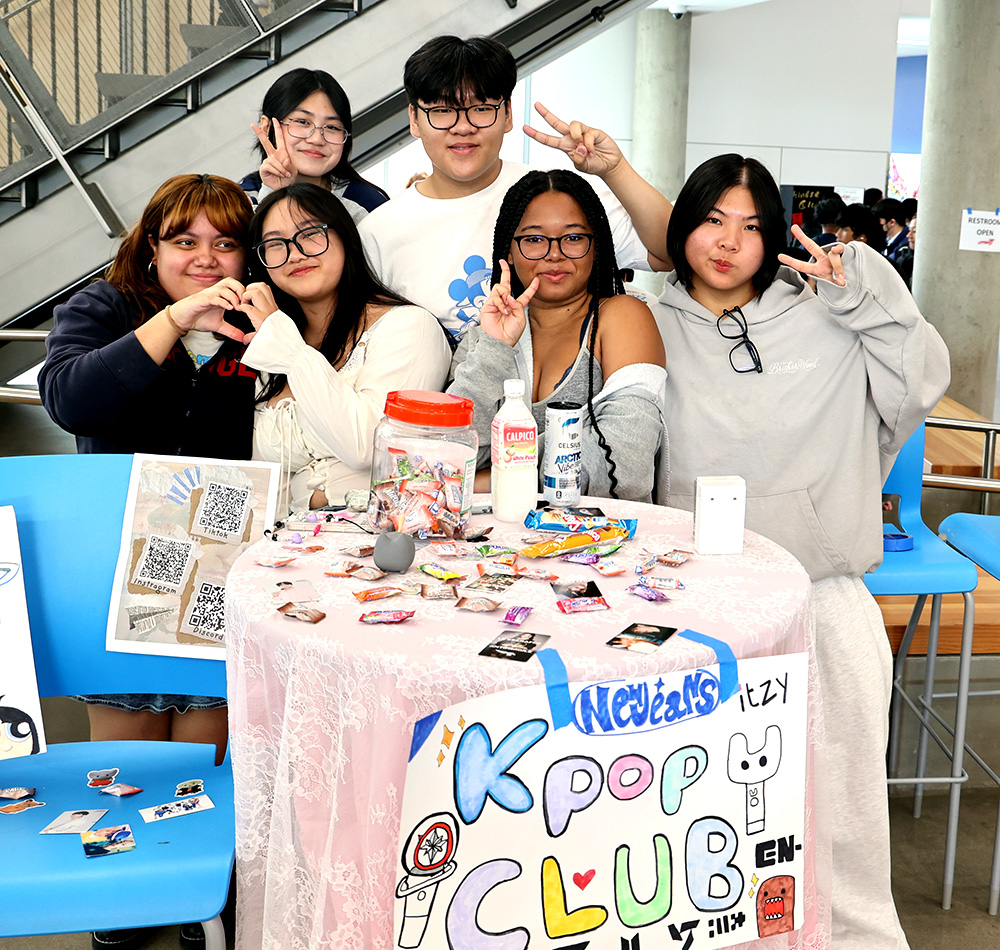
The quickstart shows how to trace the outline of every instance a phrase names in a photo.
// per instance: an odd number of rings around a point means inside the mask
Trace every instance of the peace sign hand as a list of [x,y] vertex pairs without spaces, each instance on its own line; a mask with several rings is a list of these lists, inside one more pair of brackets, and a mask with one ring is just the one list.
[[500,281],[493,287],[489,297],[479,312],[479,322],[483,331],[492,337],[512,347],[517,343],[526,326],[526,316],[525,309],[537,291],[540,281],[536,276],[521,295],[515,299],[511,293],[510,267],[502,258],[499,262],[501,273]]
[[827,250],[805,235],[804,231],[797,225],[792,225],[791,233],[813,257],[814,261],[804,262],[785,254],[778,254],[779,262],[813,278],[826,280],[842,287],[846,285],[846,279],[842,263],[844,245],[840,243],[829,245]]
[[623,158],[622,152],[612,137],[603,131],[586,125],[578,121],[567,123],[548,110],[542,103],[536,101],[535,110],[559,135],[554,135],[538,131],[527,125],[523,126],[525,134],[544,145],[561,150],[569,156],[578,171],[604,177],[615,170]]
[[[273,191],[284,188],[295,177],[290,154],[286,145],[283,127],[277,118],[269,120],[266,116],[261,116],[260,123],[251,125],[265,153],[265,160],[260,164],[259,172],[262,183]],[[271,142],[267,132],[273,127],[275,136],[275,144]]]
[[249,343],[268,317],[278,310],[271,287],[264,282],[254,282],[246,286],[240,298],[240,310],[247,315],[253,326],[253,331],[245,335],[244,342]]

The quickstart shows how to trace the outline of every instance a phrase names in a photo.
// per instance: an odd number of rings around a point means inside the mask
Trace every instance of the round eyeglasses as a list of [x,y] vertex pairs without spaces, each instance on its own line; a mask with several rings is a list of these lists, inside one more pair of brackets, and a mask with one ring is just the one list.
[[497,104],[487,103],[479,103],[466,107],[457,108],[449,107],[425,107],[417,105],[417,109],[425,113],[431,127],[437,130],[449,130],[458,124],[460,114],[464,113],[469,124],[476,128],[482,129],[493,126],[496,122],[499,109],[506,103],[502,102]]
[[514,237],[513,241],[517,244],[520,252],[523,257],[530,260],[541,260],[549,255],[553,244],[557,245],[559,252],[565,257],[571,259],[578,259],[586,256],[592,245],[593,235],[588,233],[571,233],[556,237],[550,237],[543,235],[533,234]]
[[255,250],[263,265],[269,269],[284,265],[289,258],[292,244],[306,257],[316,257],[325,253],[329,246],[328,224],[309,226],[298,231],[290,239],[280,238],[269,238],[257,244]]
[[314,131],[319,131],[326,142],[333,145],[343,145],[347,140],[350,134],[347,130],[339,126],[332,125],[318,126],[304,118],[290,118],[279,123],[285,127],[289,135],[298,139],[307,139],[311,137]]

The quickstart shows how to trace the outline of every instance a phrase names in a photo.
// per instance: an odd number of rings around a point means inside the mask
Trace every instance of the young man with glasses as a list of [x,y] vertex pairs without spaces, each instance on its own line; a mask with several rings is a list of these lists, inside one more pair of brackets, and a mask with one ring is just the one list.
[[[503,136],[513,128],[510,100],[517,78],[516,62],[503,44],[486,37],[439,36],[427,42],[408,59],[404,69],[404,85],[409,99],[410,134],[421,140],[432,167],[431,175],[375,210],[358,226],[372,267],[393,291],[430,310],[454,337],[476,317],[490,290],[492,237],[497,214],[507,190],[530,170],[527,166],[500,160]],[[574,122],[572,126],[539,109],[559,135],[529,132],[538,141],[567,152],[579,170],[599,175],[607,186],[598,190],[610,218],[619,268],[666,270],[665,233],[671,205],[632,170],[608,135]]]

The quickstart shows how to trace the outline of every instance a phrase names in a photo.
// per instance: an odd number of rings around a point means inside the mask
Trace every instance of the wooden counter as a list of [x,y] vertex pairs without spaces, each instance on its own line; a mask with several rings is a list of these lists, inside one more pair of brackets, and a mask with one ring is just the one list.
[[[931,462],[933,474],[941,474],[980,477],[982,472],[984,433],[928,427],[926,431],[925,457]],[[930,416],[979,421],[990,421],[945,395],[932,412]],[[1000,477],[1000,464],[996,464],[993,477]]]

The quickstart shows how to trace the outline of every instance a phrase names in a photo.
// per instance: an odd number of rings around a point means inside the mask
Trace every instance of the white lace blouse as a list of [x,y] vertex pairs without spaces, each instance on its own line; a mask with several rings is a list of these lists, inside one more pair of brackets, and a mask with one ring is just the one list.
[[427,310],[414,306],[397,306],[387,311],[366,330],[339,371],[303,339],[290,317],[278,310],[266,320],[245,351],[242,362],[256,370],[286,374],[292,395],[274,406],[258,405],[254,429],[254,458],[282,463],[282,486],[278,506],[298,510],[307,509],[314,490],[323,490],[330,504],[343,504],[346,490],[369,487],[374,428],[382,417],[387,394],[393,390],[416,389],[439,391],[444,387],[451,359],[450,348],[436,319]]

